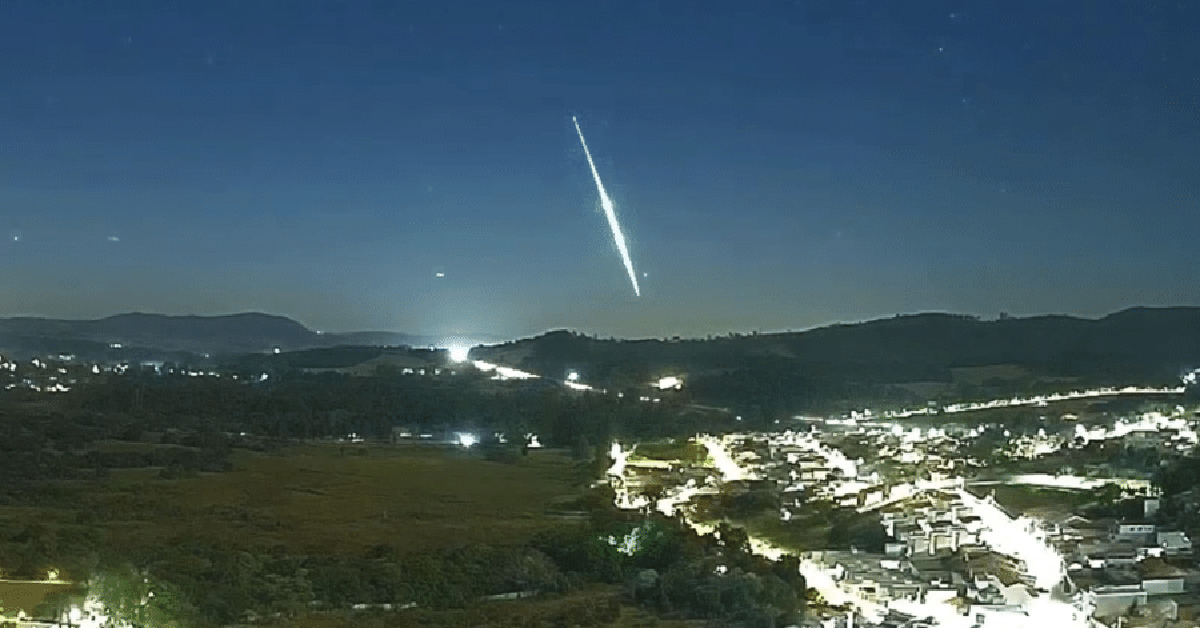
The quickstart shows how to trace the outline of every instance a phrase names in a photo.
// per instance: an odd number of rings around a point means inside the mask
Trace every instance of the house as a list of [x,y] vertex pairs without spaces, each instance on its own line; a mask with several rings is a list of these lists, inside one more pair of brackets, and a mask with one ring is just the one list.
[[882,555],[852,552],[823,552],[814,554],[814,559],[828,566],[830,575],[841,589],[865,599],[881,603],[897,599],[919,600],[924,596],[927,586],[926,580],[917,575],[911,563]]
[[1183,554],[1189,554],[1192,550],[1192,543],[1184,532],[1176,531],[1159,531],[1156,535],[1157,544],[1167,556],[1177,556]]
[[1081,527],[1086,527],[1091,523],[1088,519],[1072,513],[1062,514],[1055,512],[1039,513],[1038,520],[1041,528],[1049,538],[1063,539],[1080,536],[1078,532]]
[[1093,606],[1095,616],[1099,618],[1116,617],[1127,614],[1134,607],[1146,604],[1148,597],[1147,592],[1142,589],[1140,585],[1121,585],[1099,586],[1087,591],[1087,599]]
[[1127,542],[1101,542],[1089,544],[1078,544],[1078,551],[1083,563],[1091,569],[1098,570],[1117,568],[1131,567],[1139,561],[1139,554],[1135,545]]
[[1155,534],[1156,526],[1150,522],[1119,522],[1114,526],[1113,537],[1117,540],[1123,541],[1144,542],[1149,541],[1151,537]]
[[870,507],[882,502],[885,498],[886,493],[886,489],[884,485],[879,485],[862,490],[858,495],[856,506],[859,508]]
[[962,556],[966,564],[968,575],[977,580],[993,576],[1001,583],[1006,586],[1021,584],[1031,588],[1035,583],[1035,578],[1029,571],[1025,562],[1019,558],[991,550],[974,548],[964,547]]
[[1134,449],[1151,449],[1161,451],[1166,451],[1168,442],[1173,434],[1169,431],[1152,428],[1144,428],[1132,431],[1123,437],[1125,446]]
[[412,426],[393,426],[389,438],[390,444],[397,444],[417,439],[419,434],[420,430]]
[[1167,564],[1159,559],[1146,559],[1139,564],[1139,569],[1142,589],[1149,595],[1158,595],[1184,593],[1184,583],[1185,571]]

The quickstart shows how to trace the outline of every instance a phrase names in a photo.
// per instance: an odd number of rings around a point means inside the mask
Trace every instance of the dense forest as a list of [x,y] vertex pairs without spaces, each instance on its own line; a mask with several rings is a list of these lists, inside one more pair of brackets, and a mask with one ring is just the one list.
[[689,434],[712,425],[708,414],[687,411],[685,395],[662,394],[658,403],[646,403],[634,395],[586,394],[539,382],[494,382],[472,369],[456,375],[428,376],[403,375],[396,369],[379,369],[379,375],[364,377],[333,373],[282,372],[264,382],[249,383],[223,378],[192,378],[141,373],[82,386],[68,397],[68,406],[75,415],[107,415],[106,426],[122,425],[129,430],[181,430],[235,434],[243,432],[256,436],[289,439],[342,437],[354,433],[367,438],[388,439],[393,427],[500,432],[512,435],[535,433],[546,446],[573,447],[581,437],[603,445],[620,436],[635,438]]

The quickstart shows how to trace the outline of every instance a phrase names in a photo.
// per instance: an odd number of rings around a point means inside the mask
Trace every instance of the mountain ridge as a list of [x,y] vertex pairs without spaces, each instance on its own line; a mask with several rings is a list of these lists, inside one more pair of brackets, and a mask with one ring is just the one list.
[[[835,323],[802,331],[732,334],[704,339],[668,339],[604,340],[567,330],[554,330],[532,337],[492,344],[480,335],[471,340],[473,357],[520,368],[558,380],[574,369],[588,382],[602,387],[641,386],[657,376],[682,373],[710,400],[757,390],[772,398],[793,396],[817,390],[852,397],[860,387],[877,389],[922,382],[960,383],[964,370],[1007,364],[1028,375],[1021,387],[1046,379],[1115,382],[1171,381],[1182,370],[1200,365],[1200,306],[1150,307],[1136,306],[1095,318],[1053,314],[983,320],[975,316],[943,312],[905,314],[854,323]],[[0,354],[13,356],[73,353],[88,359],[152,359],[211,355],[216,356],[353,346],[446,346],[450,338],[387,332],[320,333],[288,317],[258,312],[210,316],[133,312],[89,320],[48,319],[35,317],[0,318]]]
[[[938,312],[901,315],[856,323],[840,323],[803,331],[727,335],[703,340],[602,340],[566,330],[555,330],[536,337],[473,350],[474,357],[557,378],[575,370],[584,382],[603,387],[642,387],[664,375],[685,375],[693,392],[707,400],[729,402],[757,398],[801,407],[819,397],[845,399],[891,394],[905,385],[934,382],[955,388],[956,394],[999,393],[1064,385],[1178,383],[1181,371],[1200,365],[1200,307],[1133,307],[1096,318],[1050,315],[983,320],[973,316]],[[1005,383],[986,369],[1002,365],[1010,368]]]
[[93,319],[72,320],[24,316],[0,318],[0,352],[18,356],[52,353],[72,353],[93,358],[114,356],[113,352],[119,349],[132,358],[146,359],[167,354],[226,355],[269,352],[278,349],[288,351],[345,345],[390,346],[431,346],[445,344],[447,337],[380,331],[325,333],[312,330],[290,317],[260,312],[245,312],[221,315],[173,315],[139,312],[129,312]]

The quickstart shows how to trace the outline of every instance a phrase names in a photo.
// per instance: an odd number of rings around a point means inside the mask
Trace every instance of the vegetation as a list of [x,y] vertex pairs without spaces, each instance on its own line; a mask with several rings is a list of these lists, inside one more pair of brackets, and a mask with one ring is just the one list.
[[1038,486],[1003,484],[981,487],[971,490],[979,496],[993,495],[999,504],[1014,513],[1027,513],[1034,512],[1067,514],[1081,512],[1084,506],[1109,498],[1109,494],[1092,491],[1057,489]]
[[353,433],[369,439],[387,440],[395,426],[423,431],[476,430],[484,434],[499,432],[511,435],[536,433],[543,444],[554,447],[575,447],[583,437],[592,445],[604,448],[615,437],[643,439],[692,433],[716,426],[712,416],[683,411],[683,400],[669,400],[654,405],[630,396],[582,394],[533,382],[492,382],[476,373],[437,377],[405,375],[398,369],[384,367],[377,376],[361,377],[335,373],[306,373],[287,369],[273,374],[264,382],[246,383],[257,374],[247,370],[238,380],[138,374],[96,381],[68,395],[69,408],[59,409],[59,414],[89,429],[95,427],[136,440],[148,432],[176,431],[215,434],[241,434],[270,439],[340,438]]
[[684,393],[701,402],[734,408],[752,425],[801,411],[842,409],[848,404],[921,405],[932,397],[898,386],[911,383],[940,383],[943,392],[931,398],[977,399],[1060,391],[1068,381],[1070,388],[1138,383],[1177,385],[1180,369],[1191,365],[1200,339],[1200,308],[1133,308],[1094,321],[1055,315],[985,321],[964,315],[918,314],[797,332],[724,336],[702,340],[604,340],[564,331],[551,332],[540,337],[477,350],[481,357],[541,373],[560,373],[572,367],[586,372],[590,383],[613,389],[644,387],[654,376],[686,374]]
[[1154,486],[1162,493],[1162,513],[1166,516],[1177,518],[1190,531],[1196,532],[1200,522],[1200,486],[1200,456],[1194,454],[1165,461],[1153,477]]
[[[87,387],[52,399],[0,396],[0,428],[9,478],[0,493],[0,565],[10,577],[42,578],[52,568],[67,580],[87,581],[120,617],[136,624],[213,626],[247,622],[319,625],[323,618],[389,625],[461,625],[462,620],[507,622],[513,615],[488,609],[494,603],[530,610],[525,625],[618,625],[644,615],[775,625],[801,612],[805,588],[796,570],[751,556],[735,530],[700,538],[680,522],[615,511],[610,489],[588,487],[609,463],[598,447],[617,434],[676,427],[671,404],[626,405],[612,398],[513,387],[485,391],[475,385],[391,375],[364,378],[294,375],[268,385],[137,375]],[[468,426],[480,433],[536,431],[549,444],[565,444],[570,449],[528,450],[492,443],[475,447],[369,444],[333,438],[357,429],[368,435],[390,433],[393,425]],[[662,413],[659,427],[616,421],[636,410]],[[488,596],[533,595],[532,601],[488,602]]]
[[667,441],[639,443],[632,455],[635,459],[648,459],[664,461],[676,461],[690,465],[705,465],[711,461],[704,445],[681,438]]

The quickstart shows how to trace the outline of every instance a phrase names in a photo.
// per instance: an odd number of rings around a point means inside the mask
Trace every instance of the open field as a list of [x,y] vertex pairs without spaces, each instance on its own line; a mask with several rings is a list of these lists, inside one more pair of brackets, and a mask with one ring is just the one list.
[[631,460],[655,460],[700,465],[707,464],[709,460],[707,449],[701,444],[684,439],[670,441],[639,443],[636,448],[630,456]]
[[237,450],[232,456],[233,470],[182,479],[162,479],[157,469],[117,470],[101,483],[62,483],[54,490],[63,495],[52,509],[35,505],[0,507],[0,526],[16,529],[25,522],[35,521],[52,529],[102,535],[105,547],[134,556],[195,540],[228,549],[322,555],[361,555],[369,548],[385,545],[399,552],[435,550],[457,545],[521,543],[543,528],[564,523],[547,514],[547,505],[568,500],[580,491],[574,481],[580,474],[568,456],[558,452],[534,452],[512,464],[487,461],[475,451],[429,447],[376,447],[327,445],[302,447],[268,454]]
[[0,615],[14,615],[22,611],[27,614],[31,614],[47,606],[53,608],[57,603],[81,592],[77,586],[69,583],[15,581],[0,580]]
[[604,626],[610,628],[701,628],[712,624],[702,620],[678,620],[662,619],[623,601],[620,586],[597,585],[567,594],[551,594],[523,600],[480,602],[461,609],[432,610],[414,609],[395,612],[365,611],[344,611],[312,614],[285,625],[303,628],[338,628],[349,625],[382,628],[449,627],[507,628],[519,626],[523,628],[556,628],[560,626]]
[[1064,490],[1035,486],[1001,484],[1003,485],[973,487],[969,491],[980,497],[993,494],[997,502],[1010,512],[1017,514],[1039,514],[1044,516],[1052,514],[1064,515],[1079,512],[1084,505],[1095,501],[1095,496],[1091,491]]
[[1030,370],[1020,365],[1008,364],[996,364],[996,365],[961,367],[953,367],[949,368],[952,380],[956,384],[965,384],[977,386],[991,385],[996,383],[1017,382],[1033,379],[1036,377]]
[[312,446],[268,455],[240,452],[234,457],[234,471],[175,481],[124,478],[111,484],[111,492],[104,496],[114,505],[145,500],[150,509],[137,508],[130,513],[141,516],[109,527],[113,545],[145,546],[147,534],[169,544],[195,538],[245,548],[281,546],[292,552],[324,554],[359,553],[372,546],[386,544],[400,551],[426,550],[461,544],[520,542],[554,521],[544,514],[548,502],[572,492],[570,459],[556,454],[534,454],[513,465],[482,460],[471,452],[438,448],[411,448]]

